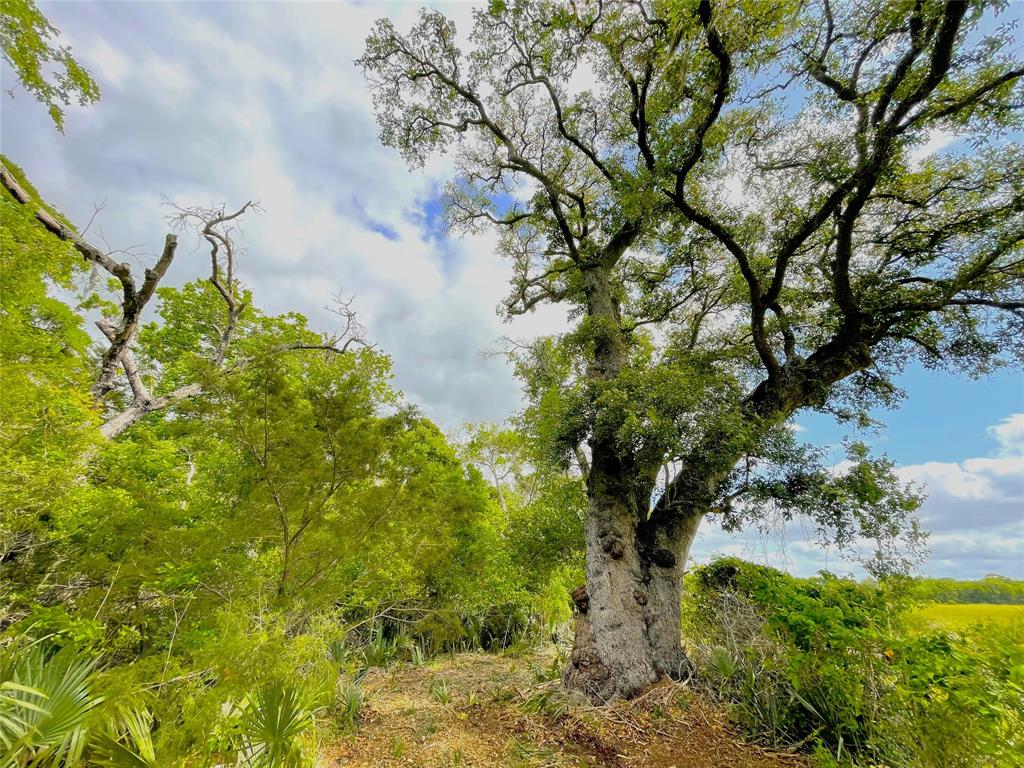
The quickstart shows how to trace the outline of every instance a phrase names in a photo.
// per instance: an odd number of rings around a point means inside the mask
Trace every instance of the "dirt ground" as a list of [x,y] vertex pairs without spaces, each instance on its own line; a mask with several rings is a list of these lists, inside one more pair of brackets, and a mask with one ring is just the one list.
[[560,661],[553,652],[512,658],[480,653],[459,654],[422,666],[370,671],[363,682],[364,701],[358,730],[321,747],[328,766],[414,766],[418,768],[564,768],[631,767],[660,768],[810,768],[805,758],[744,743],[727,725],[722,711],[686,686],[665,683],[654,687],[635,701],[598,709],[562,691],[556,683]]

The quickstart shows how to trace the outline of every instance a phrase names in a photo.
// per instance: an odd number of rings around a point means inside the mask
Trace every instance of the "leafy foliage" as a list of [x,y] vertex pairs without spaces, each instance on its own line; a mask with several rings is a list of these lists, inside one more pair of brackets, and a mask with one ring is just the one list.
[[1024,721],[1020,695],[1024,684],[1024,623],[977,626],[958,633],[917,628],[905,613],[913,604],[914,585],[905,581],[860,584],[826,574],[812,579],[801,579],[728,557],[696,570],[692,575],[686,634],[707,685],[719,696],[733,704],[737,721],[753,736],[784,744],[816,742],[827,766],[838,756],[864,765],[919,766],[1021,766],[1020,724]]
[[[57,291],[72,291],[84,272],[82,263],[67,245],[49,235],[34,219],[30,206],[20,205],[5,193],[0,200],[0,250],[5,256],[0,262],[0,366],[3,372],[3,396],[0,400],[0,421],[4,426],[0,447],[0,460],[6,469],[0,477],[0,495],[4,500],[4,513],[0,518],[0,561],[7,562],[19,553],[30,553],[40,545],[40,535],[49,520],[72,501],[82,485],[76,459],[97,443],[96,416],[87,390],[90,380],[89,341],[81,315],[53,294]],[[33,203],[43,205],[18,168],[4,159],[4,165],[33,197]],[[4,574],[16,585],[22,576],[39,576],[10,568]]]
[[11,67],[23,88],[45,106],[55,126],[63,133],[64,127],[64,108],[74,101],[84,106],[97,101],[101,92],[90,74],[72,55],[69,47],[55,44],[52,40],[60,33],[39,10],[34,0],[5,0],[0,12],[0,45],[5,63]]
[[[561,513],[580,504],[581,485],[560,471],[537,471],[526,456],[527,438],[510,430],[481,428],[516,467],[516,481],[490,486],[474,465],[474,449],[455,445],[392,388],[388,357],[370,348],[327,348],[301,315],[266,316],[238,283],[236,327],[222,365],[213,364],[224,320],[223,298],[212,281],[158,289],[155,319],[143,327],[132,350],[141,378],[155,397],[193,383],[201,394],[139,417],[111,440],[96,429],[104,410],[117,412],[132,395],[120,380],[100,406],[93,391],[99,355],[84,323],[112,306],[70,246],[42,228],[29,207],[2,197],[4,259],[0,322],[5,385],[1,454],[11,471],[3,474],[0,566],[4,595],[0,642],[14,656],[2,692],[4,742],[24,764],[36,760],[132,765],[226,758],[261,765],[305,765],[314,751],[314,713],[330,709],[345,729],[356,726],[362,697],[355,681],[369,666],[423,662],[427,654],[472,647],[501,648],[528,641],[569,616],[566,582],[578,567],[578,517]],[[53,687],[51,677],[66,666],[82,704],[46,733],[36,728],[50,710]],[[26,190],[31,186],[6,162]]]

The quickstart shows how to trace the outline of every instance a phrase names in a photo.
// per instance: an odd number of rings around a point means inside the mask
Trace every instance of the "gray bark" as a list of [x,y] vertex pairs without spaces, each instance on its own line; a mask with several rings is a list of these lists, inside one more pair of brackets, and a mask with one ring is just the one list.
[[597,702],[631,697],[662,677],[680,679],[689,675],[690,667],[681,645],[680,616],[683,577],[688,551],[703,515],[695,512],[673,527],[648,525],[620,485],[620,478],[591,469],[589,513],[586,528],[586,586],[573,592],[578,614],[572,655],[562,677],[567,686],[581,691]]
[[703,511],[693,511],[678,520],[674,528],[658,527],[648,530],[646,526],[641,526],[641,549],[646,566],[645,579],[647,589],[644,616],[654,666],[659,675],[677,679],[689,677],[692,669],[682,649],[681,640],[681,621],[682,581],[690,548],[704,515]]
[[[635,456],[621,456],[613,438],[593,436],[590,442],[591,454],[587,475],[588,495],[585,566],[587,585],[573,593],[579,610],[572,655],[563,675],[564,683],[598,701],[632,697],[659,678],[685,674],[689,669],[681,646],[680,627],[681,580],[690,544],[702,515],[673,516],[671,525],[648,519],[653,473],[637,466]],[[619,309],[608,270],[634,236],[629,230],[609,243],[602,261],[583,269],[589,315],[604,322],[595,335],[593,357],[587,375],[594,381],[614,380],[628,364],[628,348],[622,331]]]

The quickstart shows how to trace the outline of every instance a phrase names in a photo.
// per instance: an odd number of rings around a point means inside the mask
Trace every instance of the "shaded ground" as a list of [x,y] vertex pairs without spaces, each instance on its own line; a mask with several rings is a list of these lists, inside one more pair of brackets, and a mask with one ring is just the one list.
[[662,768],[808,768],[805,759],[743,743],[725,723],[722,712],[693,691],[678,685],[665,684],[654,687],[638,700],[598,710],[560,690],[555,679],[561,663],[551,653],[513,658],[484,654],[461,654],[424,666],[370,671],[363,683],[364,703],[358,732],[324,745],[327,766],[382,766],[520,768],[575,768],[607,766]]

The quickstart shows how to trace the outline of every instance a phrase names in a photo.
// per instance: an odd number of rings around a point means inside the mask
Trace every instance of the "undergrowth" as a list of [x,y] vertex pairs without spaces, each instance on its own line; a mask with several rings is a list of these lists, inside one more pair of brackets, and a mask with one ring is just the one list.
[[822,766],[881,765],[897,768],[1012,768],[1024,765],[1024,624],[978,625],[959,632],[921,628],[906,620],[910,592],[905,583],[860,583],[827,575],[803,579],[727,557],[688,575],[688,600],[685,606],[685,633],[704,688],[732,709],[733,718],[748,737],[774,745],[814,749]]

